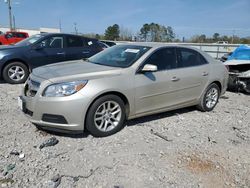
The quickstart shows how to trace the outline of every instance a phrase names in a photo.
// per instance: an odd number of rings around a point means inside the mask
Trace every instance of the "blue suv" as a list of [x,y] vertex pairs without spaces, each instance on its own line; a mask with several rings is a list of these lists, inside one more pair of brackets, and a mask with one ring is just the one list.
[[33,36],[13,45],[0,47],[0,76],[7,82],[12,84],[16,84],[25,82],[31,70],[37,67],[58,62],[74,60],[88,58],[97,53],[103,50],[96,39],[92,39],[80,36],[68,34],[39,34]]

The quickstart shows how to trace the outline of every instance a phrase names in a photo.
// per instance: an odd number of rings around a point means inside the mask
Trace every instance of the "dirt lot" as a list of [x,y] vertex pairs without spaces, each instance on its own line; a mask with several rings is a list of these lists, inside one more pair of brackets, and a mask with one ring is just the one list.
[[[166,187],[250,187],[250,96],[227,92],[213,112],[203,113],[193,108],[188,108],[129,121],[124,129],[116,135],[106,138],[94,138],[90,135],[82,135],[76,136],[52,134],[37,130],[20,111],[17,106],[17,97],[22,86],[18,86],[0,83],[0,187],[84,187],[131,188],[136,187],[140,188],[149,187],[155,188]],[[54,136],[60,141],[54,146],[39,149],[40,144]]]

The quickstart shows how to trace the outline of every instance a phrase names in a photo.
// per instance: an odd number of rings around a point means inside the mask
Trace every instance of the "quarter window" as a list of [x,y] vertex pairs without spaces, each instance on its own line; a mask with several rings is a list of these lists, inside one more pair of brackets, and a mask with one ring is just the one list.
[[158,69],[158,71],[165,70],[173,69],[176,68],[176,57],[175,48],[162,48],[164,49],[160,49],[155,52],[146,60],[145,64],[149,64],[156,65]]

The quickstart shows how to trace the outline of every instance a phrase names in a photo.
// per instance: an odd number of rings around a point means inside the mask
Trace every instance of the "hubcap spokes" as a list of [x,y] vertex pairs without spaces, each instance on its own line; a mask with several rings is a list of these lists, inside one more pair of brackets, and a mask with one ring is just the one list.
[[103,132],[107,132],[113,130],[119,123],[121,119],[122,111],[120,106],[117,102],[113,101],[106,101],[99,106],[95,113],[94,118],[94,122],[96,127]]
[[208,92],[206,96],[206,105],[208,108],[212,108],[216,105],[218,98],[218,90],[214,88],[211,88]]
[[10,78],[15,81],[19,81],[23,79],[25,75],[25,73],[22,67],[18,66],[13,66],[8,70],[8,74],[9,78]]

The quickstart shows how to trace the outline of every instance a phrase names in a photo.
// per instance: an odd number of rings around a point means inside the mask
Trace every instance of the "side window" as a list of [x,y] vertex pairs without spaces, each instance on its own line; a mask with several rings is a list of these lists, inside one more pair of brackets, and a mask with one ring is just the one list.
[[40,43],[41,47],[48,48],[63,48],[63,37],[59,36],[54,36],[56,37],[50,37],[44,40]]
[[67,43],[67,47],[83,47],[83,41],[81,37],[73,36],[68,36],[66,37],[67,41],[66,39]]
[[207,63],[203,56],[202,56],[197,52],[193,50],[184,48],[179,48],[178,51],[178,62],[177,66],[178,68],[189,67],[193,66],[202,65]]
[[6,36],[6,38],[10,39],[8,38],[13,38],[13,33],[7,33]]
[[16,37],[19,38],[26,38],[26,35],[22,33],[16,33]]
[[165,70],[173,69],[176,68],[176,57],[175,48],[162,48],[164,49],[160,49],[155,52],[148,58],[144,64],[149,64],[156,65],[158,69],[158,71]]

